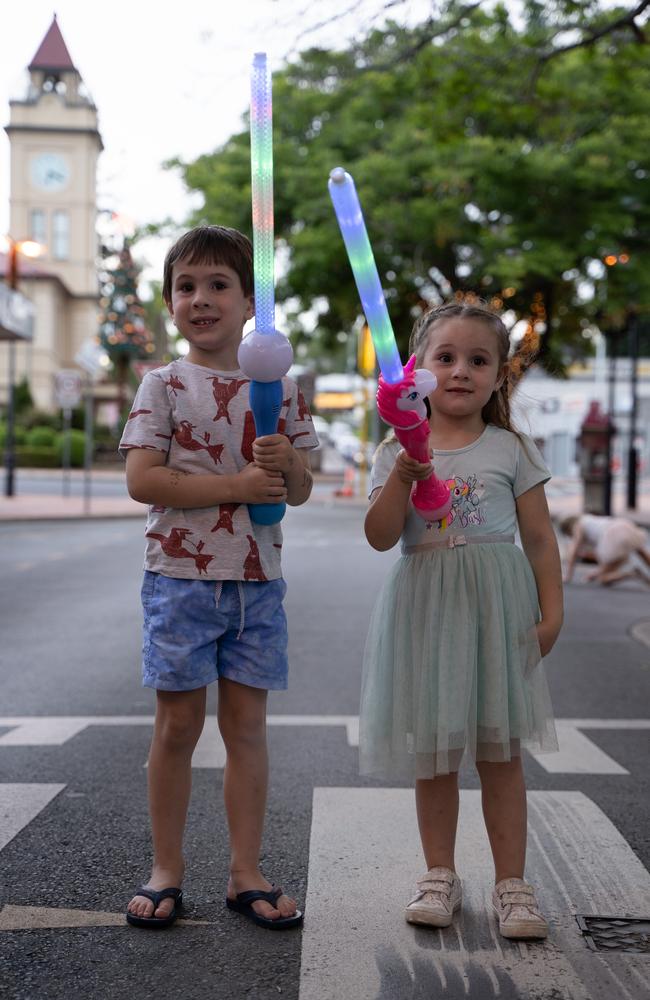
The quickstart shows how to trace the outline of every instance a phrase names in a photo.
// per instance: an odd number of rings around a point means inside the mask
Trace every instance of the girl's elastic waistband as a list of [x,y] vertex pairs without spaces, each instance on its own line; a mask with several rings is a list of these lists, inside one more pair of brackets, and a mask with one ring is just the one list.
[[467,536],[462,534],[457,534],[446,536],[445,538],[435,539],[428,542],[416,545],[405,546],[403,554],[410,555],[434,549],[452,549],[470,544],[497,543],[514,543],[515,538],[514,534],[500,534],[496,533],[490,534],[484,534]]

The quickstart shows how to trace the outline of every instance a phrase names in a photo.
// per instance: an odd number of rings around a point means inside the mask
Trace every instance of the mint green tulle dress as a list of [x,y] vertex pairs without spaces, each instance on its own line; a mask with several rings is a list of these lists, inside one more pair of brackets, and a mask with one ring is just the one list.
[[[453,507],[445,521],[427,525],[410,507],[401,541],[402,554],[385,581],[372,614],[364,656],[360,720],[360,773],[387,778],[430,778],[458,770],[465,751],[476,761],[505,762],[520,754],[522,745],[534,751],[558,750],[550,698],[536,634],[539,611],[536,585],[532,569],[522,549],[515,542],[516,520],[515,498],[550,477],[536,446],[530,439],[488,424],[478,440],[463,449],[434,452],[435,475],[447,481],[452,493]],[[382,445],[375,456],[370,491],[385,483],[400,446],[392,441]]]

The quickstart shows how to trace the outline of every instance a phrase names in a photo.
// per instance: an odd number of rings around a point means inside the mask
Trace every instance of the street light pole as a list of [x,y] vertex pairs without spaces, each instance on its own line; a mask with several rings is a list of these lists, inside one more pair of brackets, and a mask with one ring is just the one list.
[[631,402],[629,431],[627,479],[627,507],[634,510],[637,505],[637,479],[638,457],[636,443],[638,408],[638,366],[639,344],[638,322],[636,313],[632,312],[629,317],[628,326],[628,342],[630,361],[630,380]]
[[[15,491],[14,481],[15,477],[15,376],[16,362],[15,341],[10,338],[8,348],[8,386],[6,424],[5,457],[5,496],[12,497]],[[18,283],[18,247],[15,241],[11,240],[9,244],[9,255],[8,284],[11,291],[16,292]]]

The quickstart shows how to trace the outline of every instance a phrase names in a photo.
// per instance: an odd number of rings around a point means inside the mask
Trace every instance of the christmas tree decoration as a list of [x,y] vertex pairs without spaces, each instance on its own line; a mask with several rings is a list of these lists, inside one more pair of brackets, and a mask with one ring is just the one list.
[[121,413],[126,403],[126,383],[130,361],[150,358],[155,349],[153,336],[146,326],[144,308],[141,303],[137,288],[140,270],[133,260],[129,243],[126,238],[120,249],[116,250],[106,246],[102,247],[103,266],[100,270],[101,296],[100,301],[99,336],[100,344],[106,351],[113,365],[119,390],[118,398]]

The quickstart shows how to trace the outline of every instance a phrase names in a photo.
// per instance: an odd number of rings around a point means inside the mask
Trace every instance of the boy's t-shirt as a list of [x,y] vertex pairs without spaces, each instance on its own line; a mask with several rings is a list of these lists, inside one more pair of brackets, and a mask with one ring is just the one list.
[[[212,370],[181,359],[145,374],[136,396],[119,445],[122,454],[134,447],[165,452],[167,467],[190,473],[236,474],[253,460],[252,444],[256,436],[254,420],[249,404],[249,380],[240,370],[227,372]],[[213,507],[184,509],[150,505],[146,528],[145,569],[171,577],[186,579],[262,581],[281,578],[282,526],[255,524],[251,521],[247,503],[220,503]],[[313,448],[318,444],[309,409],[295,382],[284,376],[282,405],[277,431],[286,435],[295,448]]]

